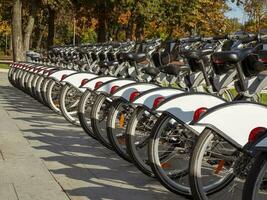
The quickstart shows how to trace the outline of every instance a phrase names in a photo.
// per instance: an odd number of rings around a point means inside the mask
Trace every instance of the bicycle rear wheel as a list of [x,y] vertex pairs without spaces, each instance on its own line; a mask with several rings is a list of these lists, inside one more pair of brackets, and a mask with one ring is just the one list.
[[[211,130],[206,129],[199,137],[193,151],[190,161],[190,172],[189,174],[191,191],[195,199],[199,200],[203,200],[214,199],[218,198],[218,194],[222,195],[223,193],[225,199],[230,199],[234,197],[236,200],[238,196],[241,196],[241,192],[243,187],[243,176],[244,169],[248,164],[247,159],[241,159],[243,155],[241,152],[222,138]],[[227,192],[229,192],[229,196],[227,196]]]

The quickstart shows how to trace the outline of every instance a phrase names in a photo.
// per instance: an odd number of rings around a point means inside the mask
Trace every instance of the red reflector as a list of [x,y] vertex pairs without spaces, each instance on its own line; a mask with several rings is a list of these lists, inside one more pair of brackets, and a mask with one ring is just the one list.
[[165,98],[161,96],[157,97],[154,101],[153,106],[153,108],[157,108],[159,104],[165,100]]
[[221,60],[214,60],[212,61],[216,64],[223,64],[225,62]]
[[253,142],[257,137],[257,136],[267,130],[265,129],[267,128],[261,127],[257,127],[253,129],[250,133],[248,140],[248,142]]
[[140,93],[141,92],[135,91],[131,93],[129,98],[130,102],[133,102],[135,99]]
[[267,58],[259,58],[259,61],[265,63],[267,63]]
[[87,83],[89,82],[89,79],[83,79],[81,82],[80,88],[81,87],[82,87]]
[[69,75],[64,74],[63,76],[62,74],[61,81],[62,81]]
[[119,87],[120,86],[113,86],[110,91],[110,94],[114,94]]
[[202,108],[198,108],[194,113],[193,120],[193,122],[199,121],[198,120],[208,109],[204,107],[200,107]]
[[101,81],[99,81],[95,83],[95,87],[93,88],[97,89],[104,83]]

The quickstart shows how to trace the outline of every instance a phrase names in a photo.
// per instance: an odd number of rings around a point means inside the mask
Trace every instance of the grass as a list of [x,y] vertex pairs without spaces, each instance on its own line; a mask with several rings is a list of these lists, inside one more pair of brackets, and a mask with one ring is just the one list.
[[[267,95],[266,90],[261,94],[260,95],[260,103],[267,105]],[[230,94],[231,92],[234,98],[237,94],[237,91],[234,89],[230,89]],[[169,84],[167,82],[163,82],[162,85],[163,87],[167,87]],[[175,88],[179,88],[179,86],[175,83],[174,82],[171,86]]]
[[0,69],[9,69],[9,64],[0,64]]
[[265,93],[266,94],[261,94],[260,97],[260,102],[267,105],[267,94]]

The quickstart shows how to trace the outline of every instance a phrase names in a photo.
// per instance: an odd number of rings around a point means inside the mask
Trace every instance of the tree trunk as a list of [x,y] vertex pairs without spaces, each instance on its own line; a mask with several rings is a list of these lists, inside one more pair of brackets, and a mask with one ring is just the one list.
[[44,31],[43,30],[41,31],[40,32],[37,39],[36,45],[36,49],[39,50],[41,48],[42,40],[44,35]]
[[55,10],[54,10],[49,7],[48,10],[49,15],[48,20],[48,31],[47,44],[47,48],[50,48],[48,47],[53,46],[54,42],[55,26]]
[[103,2],[98,5],[98,24],[97,37],[97,41],[100,42],[105,42],[107,38],[106,39],[107,35],[107,23],[106,6],[106,2],[100,1]]
[[13,55],[13,60],[16,61],[24,61],[26,57],[23,46],[22,26],[22,4],[21,0],[14,0],[13,4],[12,13],[12,37]]
[[9,53],[11,53],[13,49],[12,46],[12,35],[11,33],[9,40]]
[[37,0],[30,0],[29,3],[30,3],[29,10],[29,15],[27,25],[24,32],[24,46],[25,52],[29,50],[31,45],[31,38],[34,27],[36,15],[38,10],[38,4]]
[[128,40],[132,40],[133,25],[132,20],[128,23],[126,30],[126,39]]
[[24,36],[24,48],[25,52],[29,50],[30,48],[30,41],[32,33],[34,26],[34,24],[35,20],[33,15],[30,15],[28,19],[28,23],[25,29]]
[[142,39],[144,28],[143,29],[144,24],[144,20],[142,16],[138,16],[137,19],[135,34],[136,40],[142,40]]
[[138,1],[135,1],[134,4],[133,3],[130,13],[131,11],[131,16],[128,22],[126,30],[126,39],[132,40],[133,32],[133,27],[136,16],[134,15],[136,15],[136,11],[135,10],[137,6]]

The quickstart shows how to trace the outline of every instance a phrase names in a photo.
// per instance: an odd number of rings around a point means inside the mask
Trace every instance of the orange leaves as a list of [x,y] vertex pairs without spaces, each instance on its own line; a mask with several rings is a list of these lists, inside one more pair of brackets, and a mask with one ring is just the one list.
[[7,35],[9,35],[11,33],[11,29],[10,24],[6,21],[0,21],[0,33]]
[[128,9],[128,11],[119,15],[118,19],[118,23],[123,25],[127,25],[131,16],[131,13]]
[[92,29],[96,29],[98,22],[99,21],[95,18],[92,18],[91,21],[91,27]]

